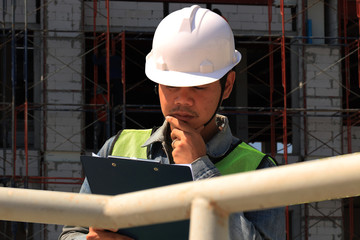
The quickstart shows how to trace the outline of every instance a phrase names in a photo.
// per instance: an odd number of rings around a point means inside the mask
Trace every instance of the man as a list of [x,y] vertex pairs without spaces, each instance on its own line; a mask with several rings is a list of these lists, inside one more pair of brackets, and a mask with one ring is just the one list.
[[[98,154],[104,156],[112,155],[153,159],[165,164],[192,164],[194,180],[205,179],[221,175],[275,166],[274,161],[264,154],[254,149],[232,136],[227,117],[215,114],[223,100],[228,98],[232,90],[235,79],[235,73],[232,69],[241,60],[241,55],[234,47],[234,39],[233,34],[228,24],[223,18],[209,10],[194,6],[171,13],[160,23],[154,35],[152,51],[147,55],[145,71],[148,78],[157,83],[161,109],[165,119],[164,124],[156,130],[124,130],[114,137],[108,140]],[[284,208],[260,211],[230,214],[229,230],[231,239],[284,239]],[[116,233],[99,229],[90,228],[89,232],[86,228],[64,227],[62,239],[80,239],[86,235],[88,240],[101,239],[130,239]],[[81,192],[91,192],[86,180],[82,187]]]

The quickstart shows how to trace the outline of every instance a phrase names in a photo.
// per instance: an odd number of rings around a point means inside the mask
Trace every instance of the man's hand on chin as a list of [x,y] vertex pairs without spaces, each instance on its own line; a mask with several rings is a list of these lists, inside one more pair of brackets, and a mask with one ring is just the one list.
[[200,133],[204,127],[202,126],[197,129],[192,128],[189,124],[170,116],[166,116],[166,121],[170,123],[171,129],[171,135],[173,152],[172,153],[175,164],[190,164],[198,158],[206,155],[206,147],[203,138]]

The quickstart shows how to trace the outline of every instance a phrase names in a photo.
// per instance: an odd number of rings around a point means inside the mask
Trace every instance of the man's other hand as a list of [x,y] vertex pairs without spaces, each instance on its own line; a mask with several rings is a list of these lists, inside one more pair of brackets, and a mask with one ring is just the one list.
[[99,229],[90,227],[88,235],[86,237],[87,240],[133,240],[132,238],[116,233],[117,230],[111,230]]

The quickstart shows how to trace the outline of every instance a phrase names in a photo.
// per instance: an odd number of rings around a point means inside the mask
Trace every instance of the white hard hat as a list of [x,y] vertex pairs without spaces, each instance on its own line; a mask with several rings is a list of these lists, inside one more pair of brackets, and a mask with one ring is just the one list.
[[150,53],[146,57],[145,72],[148,78],[157,83],[164,85],[178,87],[186,87],[197,86],[211,83],[220,79],[240,61],[242,55],[234,48],[234,37],[231,29],[227,22],[219,15],[207,9],[195,5],[191,7],[181,9],[170,14],[161,21],[156,30],[154,35],[152,49]]

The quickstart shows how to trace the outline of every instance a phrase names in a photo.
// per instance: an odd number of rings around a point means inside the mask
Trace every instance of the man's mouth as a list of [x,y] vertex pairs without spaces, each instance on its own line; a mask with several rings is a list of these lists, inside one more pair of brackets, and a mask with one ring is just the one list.
[[177,119],[181,121],[187,122],[194,118],[196,116],[186,113],[174,113],[170,114],[170,115]]
[[188,122],[193,119],[197,117],[199,117],[198,116],[197,112],[196,112],[191,109],[187,107],[182,106],[178,106],[174,108],[169,112],[170,117],[171,116],[172,116],[177,119],[186,122]]

